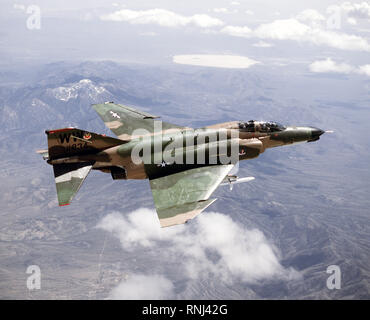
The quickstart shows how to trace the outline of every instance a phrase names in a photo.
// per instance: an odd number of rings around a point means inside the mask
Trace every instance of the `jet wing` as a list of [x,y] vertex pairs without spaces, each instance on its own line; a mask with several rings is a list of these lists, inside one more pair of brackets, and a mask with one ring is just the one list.
[[232,165],[212,165],[188,170],[149,180],[157,213],[160,221],[161,227],[165,227],[184,223],[198,215],[217,199],[208,199],[234,166]]
[[[123,105],[110,102],[109,103],[97,104],[92,105],[95,111],[96,111],[109,129],[121,140],[130,140],[133,138],[144,135],[134,130],[140,129],[147,132],[152,133],[155,131],[155,119],[160,117]],[[158,130],[167,131],[171,129],[184,129],[184,127],[160,121],[157,121],[162,125]]]

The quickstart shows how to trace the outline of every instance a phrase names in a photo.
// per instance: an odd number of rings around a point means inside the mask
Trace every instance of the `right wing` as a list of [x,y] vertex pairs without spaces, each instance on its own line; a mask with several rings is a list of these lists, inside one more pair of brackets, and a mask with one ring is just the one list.
[[[94,104],[93,108],[99,115],[109,129],[121,140],[129,140],[143,135],[134,130],[140,129],[144,130],[150,134],[154,133],[155,129],[155,119],[160,117],[129,107],[111,102],[100,104]],[[162,125],[161,130],[166,131],[173,129],[179,130],[185,128],[180,126],[160,121],[157,121]]]

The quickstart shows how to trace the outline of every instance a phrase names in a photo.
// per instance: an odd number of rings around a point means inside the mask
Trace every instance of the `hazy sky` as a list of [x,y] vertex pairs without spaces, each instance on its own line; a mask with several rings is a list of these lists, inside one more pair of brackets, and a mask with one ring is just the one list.
[[113,1],[109,3],[102,0],[76,1],[24,0],[14,1],[6,0],[1,3],[0,22],[0,55],[3,64],[26,62],[27,63],[67,60],[113,60],[121,62],[134,62],[155,64],[172,63],[173,55],[196,54],[221,54],[245,56],[265,64],[313,63],[319,61],[312,70],[324,69],[333,72],[358,73],[367,74],[369,70],[360,68],[370,64],[370,1],[364,1],[277,1],[229,1],[225,0],[209,1]]

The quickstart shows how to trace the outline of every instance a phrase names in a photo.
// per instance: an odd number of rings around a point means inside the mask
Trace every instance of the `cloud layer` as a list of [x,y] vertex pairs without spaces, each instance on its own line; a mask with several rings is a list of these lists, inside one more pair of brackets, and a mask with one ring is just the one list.
[[174,287],[171,281],[163,276],[159,275],[151,275],[133,274],[126,280],[122,282],[116,287],[111,291],[109,299],[138,300],[153,300],[170,299],[174,295],[173,291]]
[[364,1],[360,3],[352,3],[347,1],[339,5],[333,5],[328,7],[327,11],[330,12],[340,12],[342,15],[345,14],[347,15],[347,22],[355,26],[358,22],[358,20],[365,20],[370,21],[370,3]]
[[300,42],[305,42],[319,46],[323,45],[338,49],[353,51],[370,51],[370,43],[365,39],[359,36],[325,29],[323,25],[318,24],[321,20],[318,12],[316,17],[311,11],[311,15],[307,14],[307,13],[299,19],[307,21],[308,20],[310,24],[303,23],[296,18],[284,19],[276,20],[270,23],[262,24],[253,30],[246,26],[226,26],[220,30],[222,33],[239,37],[252,38],[256,37],[261,39],[282,40],[290,40]]
[[350,65],[343,63],[337,63],[330,58],[328,58],[324,60],[320,60],[316,61],[309,65],[310,72],[311,71],[317,73],[328,73],[332,72],[337,73],[343,73],[347,74],[352,72],[354,68]]
[[[190,16],[186,16],[164,9],[135,10],[125,9],[118,10],[112,13],[100,16],[100,19],[107,21],[121,21],[133,24],[154,24],[166,27],[184,27],[190,25],[205,29],[212,29],[207,32],[214,34],[219,33],[237,37],[277,40],[288,40],[320,46],[327,46],[333,48],[342,50],[370,52],[370,42],[365,38],[355,34],[349,34],[338,30],[341,26],[341,17],[342,13],[346,13],[350,24],[357,24],[358,19],[370,20],[370,4],[363,2],[358,4],[354,3],[345,2],[340,5],[328,7],[325,15],[313,9],[306,9],[292,17],[285,19],[278,19],[271,22],[260,24],[253,29],[248,26],[244,26],[226,25],[224,21],[210,16],[206,14],[195,14]],[[227,13],[231,11],[227,8],[214,8],[212,12],[219,13]]]
[[[127,219],[117,212],[104,217],[97,227],[109,232],[118,237],[124,250],[139,252],[140,248],[152,248],[154,252],[159,250],[165,263],[169,264],[181,261],[176,272],[188,281],[215,278],[227,284],[231,284],[238,280],[246,283],[255,283],[261,280],[283,280],[295,279],[299,277],[298,273],[292,269],[285,269],[279,262],[277,249],[266,239],[262,232],[256,229],[249,230],[233,221],[230,217],[220,213],[211,212],[202,214],[186,226],[182,225],[163,229],[159,227],[155,211],[143,208],[127,214]],[[161,298],[159,297],[173,298],[173,289],[176,283],[172,281],[163,275],[144,275],[135,273],[112,291],[111,297],[128,299],[133,298],[140,299]],[[154,289],[159,282],[164,284]]]
[[335,73],[348,74],[353,73],[362,74],[368,76],[370,76],[370,64],[357,67],[344,63],[338,63],[331,59],[332,58],[327,58],[324,60],[319,60],[315,61],[309,65],[309,68],[311,72],[320,73]]
[[218,26],[222,26],[224,23],[220,20],[216,18],[211,17],[205,14],[197,14],[190,16],[184,16],[165,9],[154,9],[137,11],[133,10],[126,9],[122,9],[106,15],[100,16],[101,20],[108,21],[121,21],[128,22],[132,24],[156,24],[165,27],[179,27],[188,25],[192,25],[203,28],[208,28]]

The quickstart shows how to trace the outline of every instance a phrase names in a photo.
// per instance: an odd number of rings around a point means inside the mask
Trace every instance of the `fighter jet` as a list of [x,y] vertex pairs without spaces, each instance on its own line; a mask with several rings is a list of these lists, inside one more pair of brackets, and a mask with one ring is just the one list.
[[314,127],[284,126],[278,123],[252,120],[248,121],[234,121],[212,125],[197,129],[176,125],[160,121],[158,117],[131,107],[111,102],[95,104],[93,108],[117,138],[107,136],[71,127],[45,131],[49,149],[37,151],[53,168],[59,205],[64,206],[69,204],[91,170],[99,170],[105,173],[109,173],[114,180],[137,179],[148,179],[161,227],[165,227],[185,223],[199,214],[217,199],[209,199],[219,185],[229,185],[231,190],[233,184],[251,181],[253,177],[239,177],[232,173],[233,168],[239,161],[256,158],[268,148],[289,145],[301,142],[310,142],[319,140],[324,131]]

